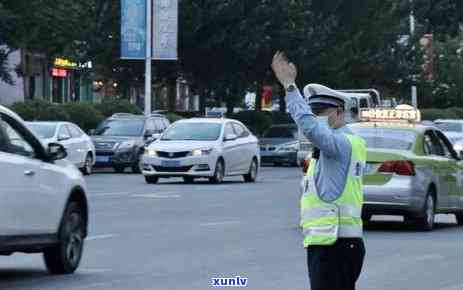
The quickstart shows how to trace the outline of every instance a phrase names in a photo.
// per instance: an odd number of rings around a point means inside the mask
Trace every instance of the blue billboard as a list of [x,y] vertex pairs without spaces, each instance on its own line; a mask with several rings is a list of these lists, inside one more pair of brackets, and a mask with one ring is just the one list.
[[146,0],[121,0],[121,59],[145,59],[146,51]]

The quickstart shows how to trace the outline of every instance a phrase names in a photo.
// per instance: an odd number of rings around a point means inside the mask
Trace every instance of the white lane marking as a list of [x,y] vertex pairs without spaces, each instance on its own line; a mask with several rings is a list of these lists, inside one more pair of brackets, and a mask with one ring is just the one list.
[[443,255],[433,254],[428,254],[430,255],[425,255],[419,256],[414,258],[415,261],[422,261],[435,260],[444,259],[444,257]]
[[116,196],[120,196],[129,195],[129,193],[125,192],[115,192],[113,193],[101,193],[90,195],[88,196],[93,197],[99,197]]
[[134,194],[130,196],[134,197],[153,198],[165,199],[172,198],[180,198],[181,196],[177,194],[174,194],[178,192],[165,192],[161,194],[157,193],[143,194]]
[[89,196],[92,197],[102,197],[121,196],[142,197],[164,198],[169,197],[177,198],[181,196],[179,196],[177,191],[170,191],[172,192],[168,192],[150,193],[149,194],[141,193],[118,192],[110,193],[99,193],[91,195]]
[[116,283],[118,283],[126,281],[127,280],[117,279],[111,279],[110,281],[100,282],[88,284],[81,285],[75,286],[69,286],[65,287],[68,289],[72,289],[76,290],[81,289],[107,289],[111,288],[109,286],[113,285]]
[[446,287],[442,288],[437,289],[439,290],[458,290],[463,289],[463,282],[462,284],[451,286]]
[[118,235],[112,234],[106,234],[104,235],[100,235],[90,236],[86,238],[86,241],[92,241],[97,240],[108,239],[116,237]]
[[240,221],[224,221],[222,222],[215,222],[201,223],[200,226],[205,227],[222,226],[233,225],[240,224]]

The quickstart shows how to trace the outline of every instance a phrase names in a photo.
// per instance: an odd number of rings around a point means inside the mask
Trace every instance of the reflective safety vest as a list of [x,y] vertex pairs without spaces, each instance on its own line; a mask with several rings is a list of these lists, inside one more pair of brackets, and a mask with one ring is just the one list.
[[331,202],[326,202],[320,199],[315,182],[315,171],[317,160],[312,158],[307,174],[309,184],[302,195],[300,207],[301,211],[301,225],[304,237],[304,248],[313,245],[331,245],[335,243],[339,237],[351,238],[362,237],[363,233],[363,229],[361,216],[363,200],[363,172],[366,162],[366,148],[364,140],[360,137],[348,134],[345,134],[352,146],[351,162],[346,181],[345,187],[339,198]]

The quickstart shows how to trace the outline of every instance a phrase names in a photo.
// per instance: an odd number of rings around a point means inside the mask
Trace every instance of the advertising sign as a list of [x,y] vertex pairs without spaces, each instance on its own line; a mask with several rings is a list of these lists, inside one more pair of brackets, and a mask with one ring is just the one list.
[[122,0],[121,5],[121,59],[144,59],[146,54],[146,0]]

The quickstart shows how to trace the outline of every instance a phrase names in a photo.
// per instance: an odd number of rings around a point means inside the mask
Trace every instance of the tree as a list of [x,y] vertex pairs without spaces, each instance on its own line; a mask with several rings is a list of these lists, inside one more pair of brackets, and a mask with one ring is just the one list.
[[[0,80],[9,84],[13,84],[13,82],[10,73],[10,69],[7,63],[9,52],[9,50],[3,38],[0,38]],[[10,18],[8,11],[3,7],[2,3],[0,3],[0,36],[7,34],[8,28],[8,22]]]
[[459,27],[463,22],[463,2],[459,0],[414,0],[414,6],[419,23],[422,27],[423,33],[434,33],[439,40],[445,40],[446,36],[449,35],[453,37],[457,36],[459,32]]
[[434,71],[433,75],[434,77],[432,81],[422,81],[422,97],[419,102],[425,107],[437,108],[458,107],[463,107],[463,32],[461,32],[455,37],[448,37],[443,41],[434,41],[434,57],[433,61]]
[[275,50],[284,50],[299,67],[299,80],[302,85],[312,81],[339,88],[360,88],[375,87],[394,95],[401,96],[410,83],[410,75],[416,65],[412,61],[411,47],[416,40],[410,41],[405,45],[399,42],[400,36],[406,34],[408,6],[393,0],[351,1],[347,0],[279,1],[194,1],[183,0],[181,4],[181,29],[181,68],[191,73],[202,87],[212,88],[224,94],[226,102],[233,104],[239,101],[240,93],[250,87],[259,93],[262,83],[275,83],[268,65]]
[[259,93],[262,83],[273,81],[270,66],[271,59],[276,50],[286,50],[294,57],[301,59],[299,52],[306,50],[300,45],[305,39],[310,38],[313,33],[309,8],[310,1],[294,0],[270,1],[245,0],[235,1],[225,0],[204,1],[182,0],[180,14],[180,44],[181,68],[191,74],[199,85],[200,90],[204,92],[206,88],[211,88],[220,93],[230,107],[242,100],[245,89],[251,88]]

